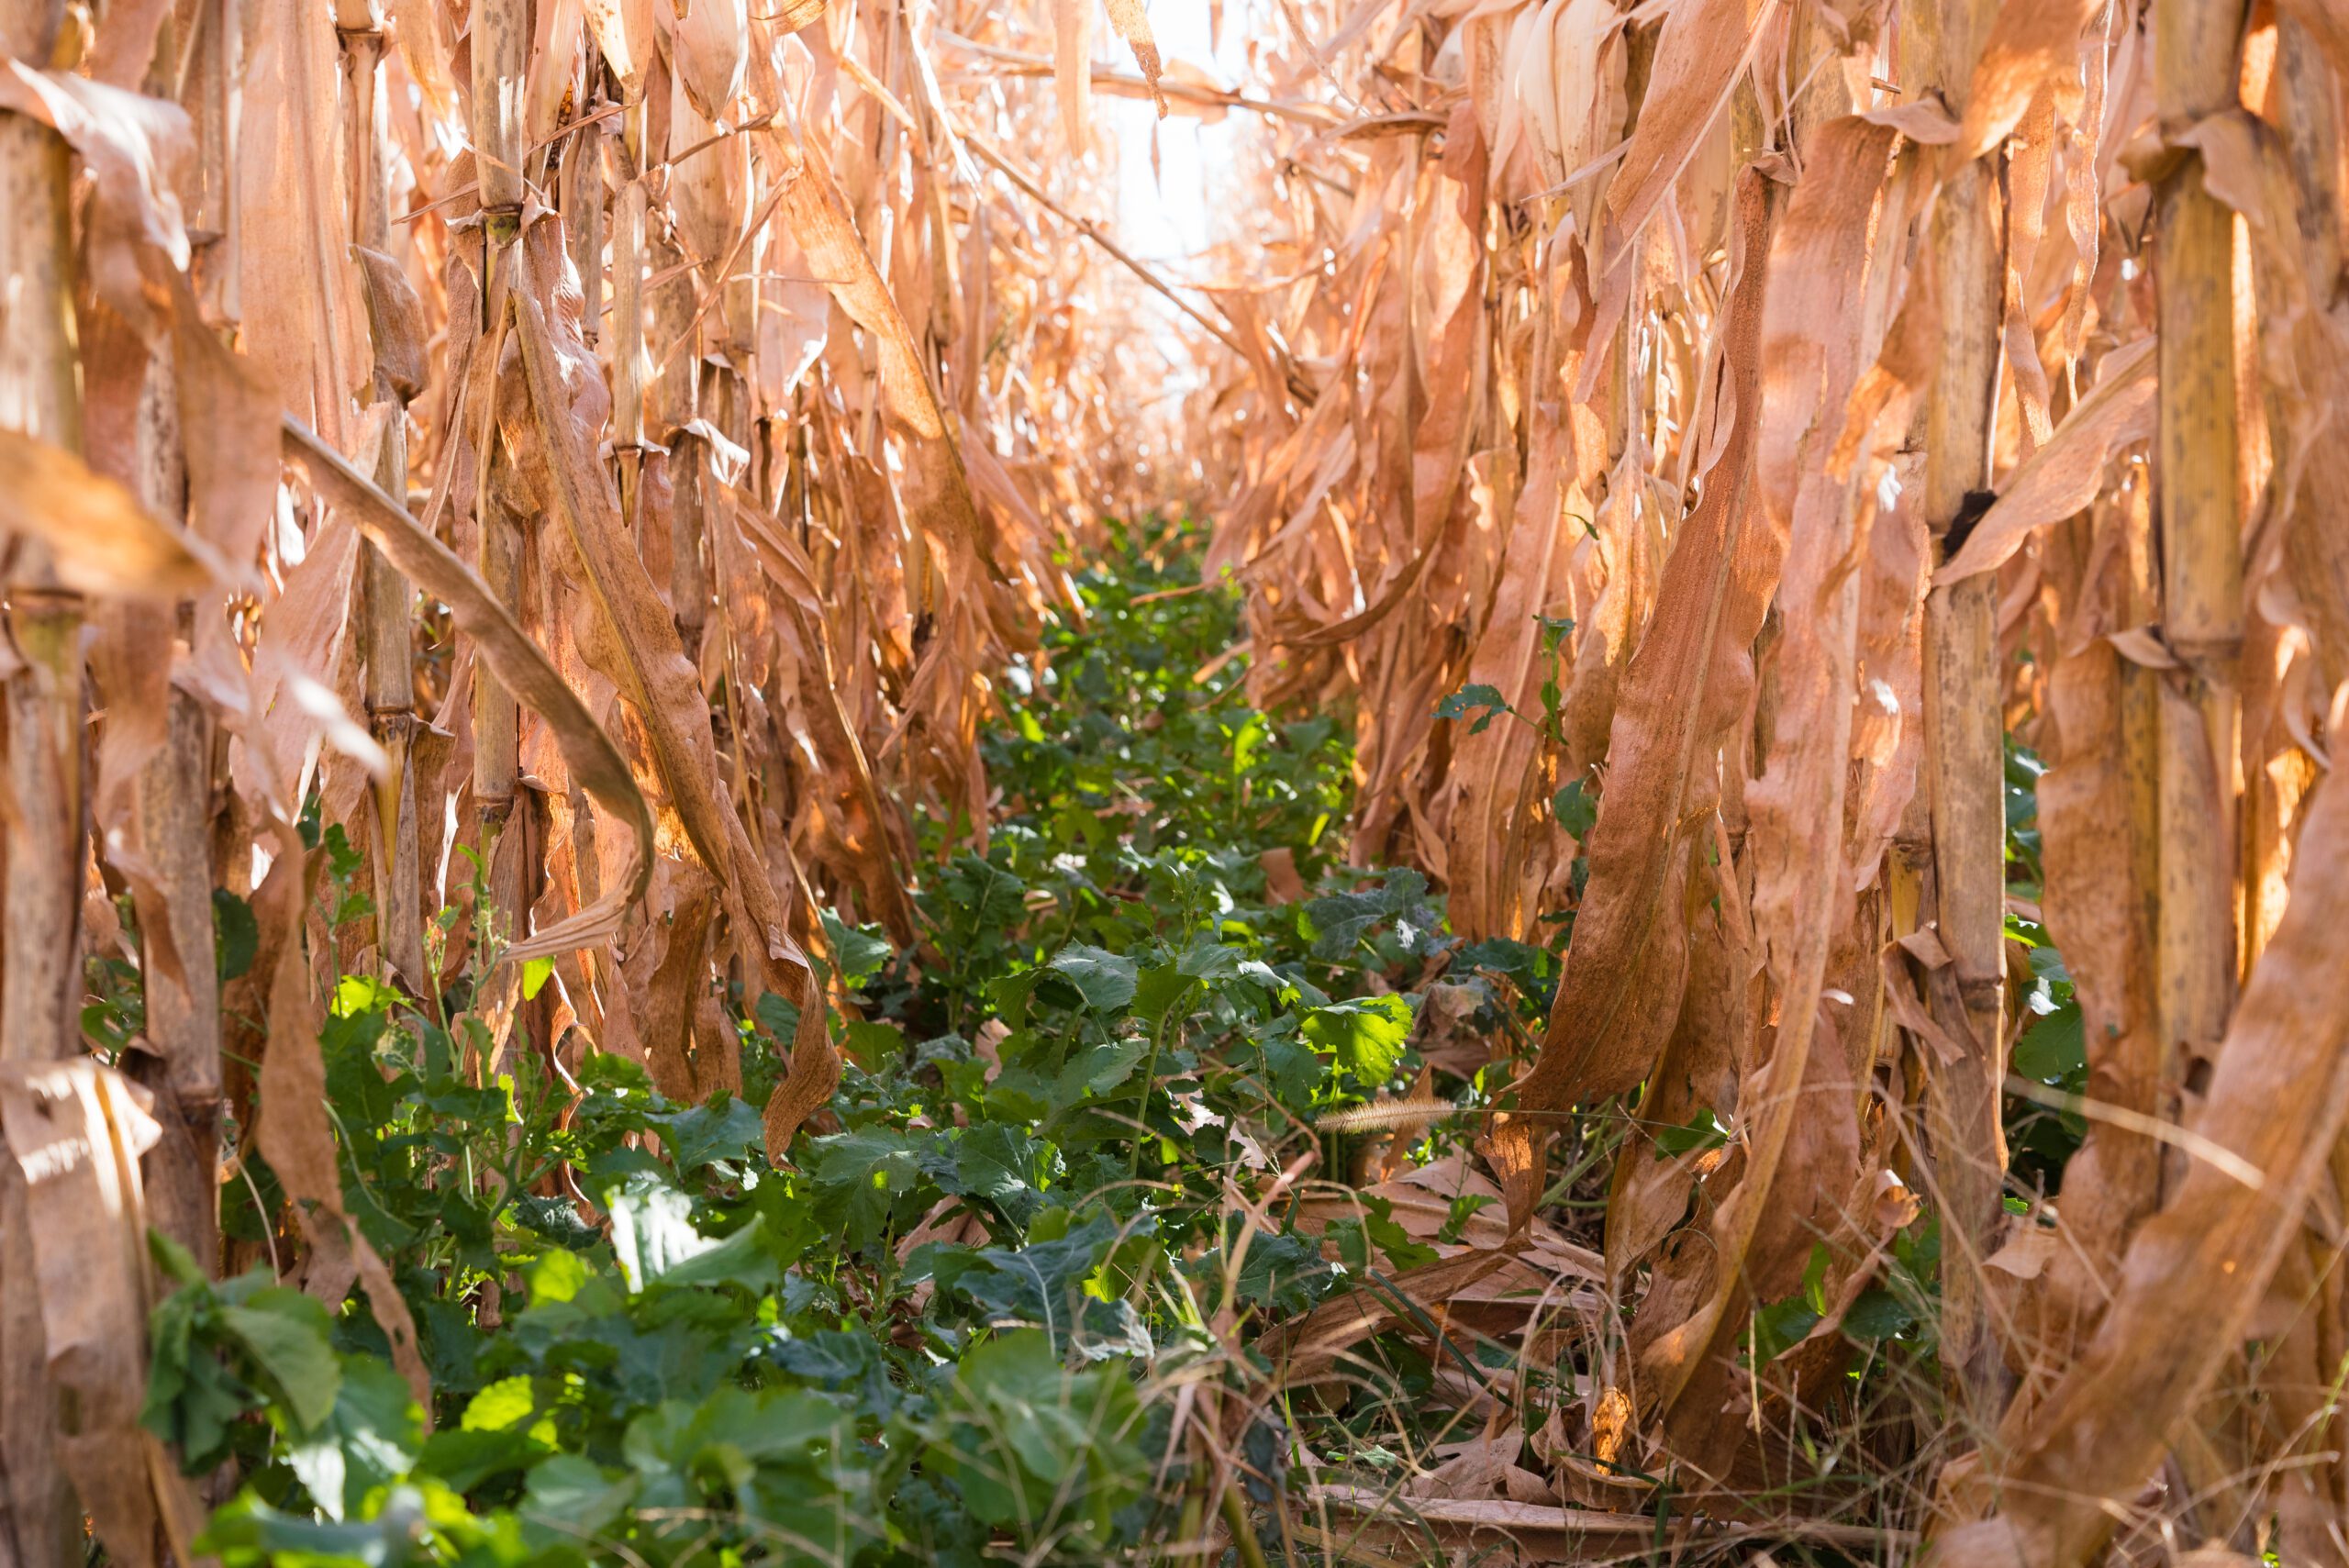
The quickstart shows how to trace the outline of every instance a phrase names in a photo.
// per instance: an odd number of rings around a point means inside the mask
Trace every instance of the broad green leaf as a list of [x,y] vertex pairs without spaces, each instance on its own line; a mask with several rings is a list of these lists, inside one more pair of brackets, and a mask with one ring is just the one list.
[[992,1203],[1016,1223],[1024,1223],[1042,1201],[1041,1188],[1055,1160],[1052,1145],[1003,1124],[989,1122],[972,1128],[952,1140],[947,1151],[946,1169],[934,1173],[943,1190],[960,1195],[979,1197]]
[[1074,1054],[1055,1083],[1054,1108],[1063,1108],[1091,1095],[1107,1095],[1130,1080],[1148,1052],[1149,1041],[1141,1036],[1127,1035],[1085,1047]]
[[1598,813],[1597,803],[1589,797],[1584,780],[1576,779],[1567,784],[1555,792],[1552,801],[1553,815],[1559,826],[1579,842],[1587,840],[1595,826]]
[[780,1268],[764,1245],[764,1216],[755,1214],[748,1223],[719,1239],[702,1238],[708,1244],[671,1264],[656,1276],[661,1283],[676,1285],[740,1284],[755,1292],[771,1288],[779,1277]]
[[859,987],[880,973],[893,959],[893,950],[878,926],[850,926],[830,909],[821,912],[821,922],[841,980],[852,988]]
[[300,1431],[317,1428],[332,1411],[341,1382],[341,1366],[331,1346],[332,1322],[324,1307],[313,1298],[291,1288],[273,1286],[254,1292],[243,1304],[220,1307],[221,1323],[281,1391]]
[[1349,960],[1379,926],[1391,921],[1405,953],[1425,957],[1442,951],[1442,911],[1429,899],[1425,876],[1415,869],[1402,868],[1386,873],[1378,886],[1308,899],[1301,907],[1314,958],[1333,962]]
[[973,854],[963,854],[951,862],[942,879],[944,889],[960,917],[971,929],[985,931],[1007,929],[1022,916],[1027,888],[1018,876]]
[[1653,1129],[1654,1159],[1661,1161],[1723,1145],[1727,1141],[1728,1132],[1709,1107],[1699,1107],[1686,1123]]
[[218,980],[223,984],[243,977],[250,969],[258,951],[259,925],[250,906],[245,899],[225,888],[215,888],[211,895],[215,917],[216,964]]
[[759,1244],[760,1219],[722,1239],[703,1235],[691,1221],[692,1200],[654,1175],[640,1172],[606,1193],[611,1240],[617,1262],[631,1292],[640,1292],[650,1284],[664,1281],[676,1284],[733,1283],[760,1286],[771,1282],[775,1273],[774,1262]]
[[[1251,1238],[1231,1284],[1240,1301],[1284,1312],[1302,1311],[1309,1307],[1336,1280],[1317,1240],[1262,1230]],[[1212,1296],[1221,1290],[1227,1269],[1224,1251],[1219,1246],[1184,1267]]]
[[2013,1046],[2012,1070],[2021,1076],[2051,1084],[2067,1082],[2084,1074],[2087,1068],[2082,1012],[2076,1001],[2065,1001],[2051,1013],[2034,1017]]
[[369,1491],[406,1477],[419,1454],[424,1439],[421,1415],[405,1381],[384,1361],[354,1355],[345,1361],[341,1385],[333,1412],[313,1438],[287,1443],[286,1461],[327,1517],[340,1521]]
[[754,1006],[754,1015],[760,1027],[771,1039],[787,1045],[795,1039],[801,1011],[796,1004],[777,993],[761,993]]
[[417,1468],[440,1479],[460,1493],[473,1490],[493,1477],[526,1470],[551,1454],[552,1447],[534,1434],[534,1429],[520,1426],[498,1429],[457,1429],[438,1430],[427,1440]]
[[538,1406],[531,1377],[518,1374],[495,1382],[478,1392],[468,1404],[461,1420],[461,1429],[471,1431],[497,1431],[510,1429],[528,1420]]
[[1267,1037],[1261,1043],[1270,1086],[1276,1100],[1296,1111],[1308,1110],[1328,1070],[1313,1050],[1291,1032]]
[[1317,1050],[1335,1053],[1339,1064],[1364,1084],[1380,1084],[1392,1075],[1405,1051],[1414,1018],[1409,1002],[1402,995],[1392,994],[1330,1004],[1305,1011],[1302,1021],[1303,1033]]
[[707,1105],[646,1117],[649,1126],[660,1131],[679,1173],[688,1173],[719,1160],[738,1160],[749,1153],[764,1150],[760,1111],[721,1090]]
[[523,1518],[540,1522],[551,1538],[550,1543],[573,1542],[605,1532],[618,1520],[635,1496],[640,1483],[636,1477],[624,1473],[615,1478],[582,1455],[565,1453],[545,1460],[528,1473]]
[[1137,989],[1139,968],[1134,960],[1078,943],[1063,950],[1047,966],[1068,980],[1083,996],[1085,1006],[1096,1012],[1114,1012],[1132,1002]]
[[1091,1549],[1075,1554],[1086,1562],[1105,1559],[1110,1517],[1146,1485],[1151,1466],[1138,1441],[1141,1411],[1130,1380],[1118,1368],[1104,1368],[1072,1373],[1064,1369],[1051,1339],[1040,1331],[998,1335],[969,1351],[957,1370],[948,1416],[923,1455],[923,1470],[947,1478],[974,1516],[1022,1538],[1050,1527],[1063,1554],[1088,1540]]
[[1886,1340],[1902,1334],[1916,1325],[1916,1316],[1896,1295],[1879,1287],[1864,1291],[1844,1314],[1840,1329],[1847,1336],[1857,1340]]
[[911,1136],[876,1126],[815,1139],[811,1175],[816,1193],[818,1218],[839,1232],[853,1251],[865,1252],[877,1244],[901,1201],[913,1193],[923,1179],[918,1150]]
[[1755,1309],[1749,1345],[1751,1359],[1765,1364],[1804,1340],[1820,1321],[1820,1314],[1799,1294]]
[[1108,1215],[1098,1215],[1056,1240],[1034,1242],[1020,1249],[990,1248],[967,1257],[939,1260],[936,1275],[940,1289],[962,1296],[986,1311],[995,1320],[1008,1319],[1046,1329],[1053,1344],[1064,1351],[1084,1316],[1085,1283],[1105,1259],[1119,1234],[1117,1223]]

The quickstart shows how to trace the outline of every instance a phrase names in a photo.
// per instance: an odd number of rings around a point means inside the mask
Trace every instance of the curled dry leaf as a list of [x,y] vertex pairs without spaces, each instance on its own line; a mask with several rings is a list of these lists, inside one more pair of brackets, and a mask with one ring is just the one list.
[[1949,156],[1956,161],[1972,161],[2002,142],[2019,126],[2035,97],[2049,88],[2059,73],[2076,72],[2082,32],[2102,8],[2099,0],[2007,0],[2001,5],[1967,88],[1963,123]]
[[1141,72],[1152,90],[1161,118],[1167,114],[1167,103],[1158,85],[1163,71],[1162,59],[1149,23],[1144,0],[1105,0],[1112,28],[1128,44]]
[[0,110],[20,114],[53,128],[76,150],[95,177],[94,202],[88,216],[88,263],[92,283],[111,307],[135,325],[150,321],[142,252],[151,251],[171,271],[184,271],[192,257],[177,191],[193,139],[188,115],[177,105],[62,71],[39,71],[0,54]]
[[2072,408],[2049,440],[2019,468],[2002,494],[1979,519],[1959,550],[1936,573],[1936,583],[1946,584],[1999,567],[2013,555],[2029,534],[2080,511],[2103,487],[2106,464],[2114,453],[2151,436],[2153,430],[2155,360],[2154,339],[2144,338],[2106,357],[2095,387]]

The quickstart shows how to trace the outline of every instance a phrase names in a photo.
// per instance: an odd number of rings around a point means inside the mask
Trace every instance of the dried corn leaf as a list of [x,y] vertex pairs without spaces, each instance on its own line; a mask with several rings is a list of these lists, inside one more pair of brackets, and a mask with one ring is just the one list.
[[284,436],[288,455],[305,463],[318,492],[341,510],[401,573],[451,609],[452,617],[507,690],[547,721],[577,784],[629,831],[629,851],[601,898],[555,926],[532,934],[507,951],[512,962],[602,941],[616,929],[625,910],[641,897],[650,876],[653,834],[651,814],[625,760],[551,662],[471,569],[317,437],[288,417]]
[[235,582],[238,577],[202,539],[178,532],[150,515],[122,484],[92,472],[79,458],[62,449],[11,430],[0,429],[0,530],[43,541],[51,551],[60,578],[68,587],[95,595],[168,601]]
[[53,1437],[58,1461],[78,1493],[95,1534],[113,1562],[153,1564],[158,1529],[177,1562],[190,1562],[189,1544],[202,1522],[201,1506],[169,1454],[139,1420],[146,1386],[145,1315],[155,1295],[139,1159],[161,1136],[143,1092],[106,1066],[83,1061],[0,1066],[0,1137],[23,1195],[21,1220],[34,1270],[40,1349],[61,1423]]
[[1092,39],[1096,0],[1052,0],[1053,53],[1052,68],[1062,128],[1072,156],[1082,157],[1087,145],[1093,81]]
[[[1765,186],[1750,175],[1740,194],[1740,261],[1731,302],[1720,417],[1730,422],[1698,506],[1683,525],[1663,573],[1655,611],[1630,666],[1611,730],[1605,801],[1588,847],[1590,875],[1540,1058],[1518,1091],[1523,1108],[1544,1113],[1628,1089],[1645,1076],[1679,1012],[1687,944],[1683,906],[1690,832],[1709,816],[1719,786],[1719,747],[1749,702],[1753,678],[1751,648],[1770,602],[1784,547],[1752,503],[1747,480],[1763,417],[1760,350],[1767,285],[1778,271],[1764,272],[1770,239]],[[1512,1216],[1521,1218],[1534,1195],[1539,1161],[1517,1155],[1509,1195]],[[1497,1126],[1495,1138],[1530,1141],[1541,1124],[1520,1119]],[[1781,246],[1813,243],[1790,219]]]
[[1947,584],[1998,568],[2012,556],[2029,534],[2081,510],[2102,488],[2106,465],[2113,453],[2153,434],[2155,359],[2153,340],[2145,338],[2107,357],[2094,388],[2070,410],[2049,441],[2019,468],[1996,503],[1984,513],[1956,554],[1936,573],[1936,583]]
[[1105,0],[1112,28],[1128,44],[1143,76],[1150,86],[1162,119],[1168,111],[1165,96],[1159,87],[1163,68],[1161,56],[1149,23],[1144,0]]

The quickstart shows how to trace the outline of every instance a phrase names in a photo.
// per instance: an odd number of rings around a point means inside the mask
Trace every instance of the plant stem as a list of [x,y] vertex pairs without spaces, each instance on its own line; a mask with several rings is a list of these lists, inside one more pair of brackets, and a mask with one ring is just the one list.
[[[2157,519],[2164,639],[2185,669],[2161,689],[2159,725],[2159,914],[2156,938],[2157,1011],[2166,1084],[2173,1089],[2221,1037],[2232,1006],[2235,974],[2233,795],[2230,783],[2239,711],[2235,670],[2243,638],[2241,485],[2235,348],[2235,216],[2205,188],[2199,153],[2188,152],[2155,185],[2154,253],[2158,301]],[[2235,103],[2243,0],[2158,0],[2153,10],[2156,110],[2164,131],[2176,132]],[[2178,1173],[2169,1157],[2165,1190]]]
[[1238,1482],[1228,1481],[1222,1495],[1221,1510],[1245,1568],[1266,1568],[1266,1558],[1251,1525]]
[[[406,581],[373,544],[362,541],[358,642],[364,669],[363,695],[372,734],[386,755],[387,768],[374,789],[370,852],[381,967],[420,996],[430,987],[423,955],[421,890],[414,850],[417,828],[411,746],[416,727],[410,628],[413,595]],[[390,252],[386,135],[380,102],[384,36],[371,0],[337,0],[337,20],[345,65],[346,143],[350,150],[354,244],[380,253]],[[374,351],[370,396],[392,408],[372,478],[387,495],[403,501],[407,494],[406,399],[384,362],[390,301],[370,300]]]
[[[1998,1089],[2004,1077],[2004,875],[2003,751],[1995,575],[1934,588],[1927,599],[1923,647],[1924,780],[1932,829],[1932,906],[1950,964],[1936,975],[1931,1001],[1936,1018],[1965,1054],[1930,1074],[1928,1106],[1954,1265],[1944,1270],[1944,1365],[1976,1421],[1994,1425],[2005,1402],[2006,1375],[1985,1302],[1979,1262],[1993,1250],[2007,1160]],[[1923,514],[1939,560],[1969,496],[1988,489],[1998,385],[2005,264],[2001,182],[1995,151],[1946,173],[1929,224],[1941,315],[1939,354],[1924,415]],[[1904,45],[1914,51],[1902,74],[1920,91],[1938,88],[1957,115],[1998,6],[1993,0],[1917,0],[1903,11]]]
[[[46,549],[23,541],[8,585],[10,629],[24,663],[5,684],[6,742],[6,887],[0,917],[0,1063],[40,1062],[72,1056],[80,1047],[77,1014],[83,802],[82,618],[78,598],[57,588]],[[66,142],[47,127],[25,116],[0,114],[0,425],[77,452],[83,445]],[[26,1178],[15,1157],[0,1158],[0,1559],[34,1565],[80,1562],[83,1546],[79,1509],[54,1457],[62,1412],[50,1378]],[[59,12],[37,0],[6,0],[0,6],[0,50],[39,63],[52,58]]]
[[[523,103],[529,41],[528,0],[474,0],[472,39],[473,134],[484,220],[483,331],[494,362],[500,345],[512,286],[523,197]],[[518,878],[501,874],[497,841],[511,817],[518,771],[519,706],[485,669],[476,665],[474,698],[474,791],[484,875],[491,895],[489,904],[510,918],[519,918]],[[484,413],[476,499],[480,575],[502,604],[519,610],[522,545],[518,522],[494,483],[499,436],[495,418]],[[476,904],[476,940],[491,911]]]

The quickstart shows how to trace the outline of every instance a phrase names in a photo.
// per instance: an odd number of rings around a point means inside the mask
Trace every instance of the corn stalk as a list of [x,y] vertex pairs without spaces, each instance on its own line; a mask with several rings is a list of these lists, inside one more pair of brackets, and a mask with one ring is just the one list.
[[[1991,1419],[2004,1402],[1999,1347],[1984,1301],[1981,1265],[1994,1249],[2006,1162],[1999,1088],[2004,1075],[2004,840],[2001,692],[1995,579],[1977,577],[1934,589],[1927,600],[1924,649],[1925,778],[1932,834],[1933,927],[1949,962],[1932,974],[1932,1006],[1937,1019],[1964,1050],[1961,1060],[1937,1064],[1929,1079],[1936,1168],[1952,1262],[1944,1276],[1946,1364],[1978,1418]],[[1923,516],[1943,560],[1961,520],[1981,511],[1990,489],[1993,426],[1999,388],[2004,236],[1999,156],[1996,150],[1945,172],[1925,239],[1932,255],[1923,273],[1939,295],[1939,351],[1924,409]],[[1939,91],[1962,118],[1969,79],[1998,7],[1988,0],[1951,5],[1914,4],[1903,10],[1904,62],[1919,91]]]
[[[474,0],[472,37],[472,123],[481,237],[481,339],[474,352],[489,356],[479,384],[494,399],[500,379],[498,361],[507,339],[524,197],[525,129],[523,96],[530,43],[529,9],[526,0]],[[473,791],[477,840],[495,910],[476,910],[475,919],[516,920],[521,914],[522,866],[503,837],[512,828],[520,767],[520,710],[515,697],[484,668],[475,667]],[[523,600],[521,527],[504,489],[502,440],[494,407],[468,409],[477,426],[476,568],[496,599],[518,613]]]
[[[21,548],[7,584],[13,669],[6,678],[6,773],[13,806],[5,826],[6,898],[0,901],[0,1063],[42,1062],[70,1054],[78,1040],[79,894],[83,871],[81,611],[77,598],[60,590],[41,547]],[[0,426],[77,451],[82,441],[72,265],[68,145],[52,129],[22,114],[0,112]],[[81,1539],[70,1492],[52,1456],[61,1399],[50,1382],[26,1183],[15,1159],[0,1159],[0,1551],[29,1568],[76,1561]],[[56,44],[58,14],[39,0],[12,0],[0,13],[0,42],[17,58],[47,61]]]
[[[2243,510],[2236,354],[2237,218],[2206,186],[2200,156],[2182,150],[2155,184],[2154,251],[2159,295],[2160,378],[2156,495],[2164,641],[2182,667],[2163,686],[2160,735],[2160,914],[2157,948],[2158,995],[2167,1083],[2179,1088],[2224,1035],[2237,982],[2233,772],[2239,709],[2236,669],[2243,640]],[[2232,0],[2162,0],[2153,11],[2156,105],[2163,130],[2176,134],[2235,102],[2243,6]]]
[[[7,818],[4,975],[0,975],[0,1057],[46,1059],[71,1053],[78,1039],[79,888],[83,864],[81,600],[59,583],[41,546],[22,549],[9,580],[9,624],[18,666],[6,677],[7,767],[14,808]],[[10,220],[0,228],[0,274],[9,285],[4,347],[0,347],[0,425],[72,450],[81,446],[66,142],[55,132],[25,116],[0,111],[0,188]],[[49,59],[56,34],[52,12],[36,0],[14,0],[6,16],[9,53],[37,61]]]
[[[369,728],[384,755],[384,772],[373,793],[371,854],[380,962],[385,971],[420,994],[430,983],[425,968],[412,745],[416,725],[410,641],[412,594],[408,584],[372,544],[362,544],[358,588],[358,639]],[[338,0],[337,27],[344,55],[344,147],[349,160],[352,242],[365,259],[373,351],[367,395],[387,411],[372,478],[386,494],[405,500],[408,486],[407,405],[415,385],[416,312],[391,250],[388,127],[384,125],[382,71],[385,44],[382,14],[367,0]]]

